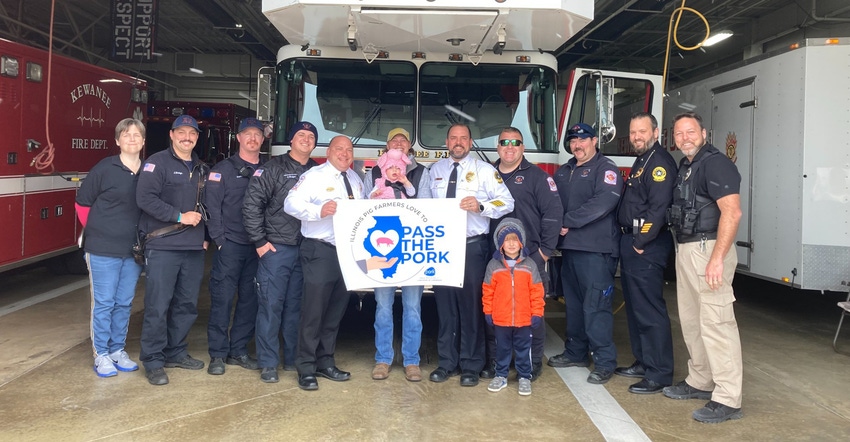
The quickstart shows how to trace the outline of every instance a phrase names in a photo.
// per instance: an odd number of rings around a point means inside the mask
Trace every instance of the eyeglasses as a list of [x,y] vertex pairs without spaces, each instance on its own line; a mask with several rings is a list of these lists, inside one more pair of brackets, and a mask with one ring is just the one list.
[[522,145],[523,141],[519,139],[502,139],[500,140],[499,141],[499,145],[505,147],[503,146],[507,146],[511,145],[517,147]]

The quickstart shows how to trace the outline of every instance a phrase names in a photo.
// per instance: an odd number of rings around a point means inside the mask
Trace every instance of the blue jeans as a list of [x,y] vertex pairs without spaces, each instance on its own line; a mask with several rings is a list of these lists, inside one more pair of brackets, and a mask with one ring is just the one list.
[[276,368],[280,362],[280,334],[283,338],[283,364],[288,367],[295,364],[304,280],[298,246],[279,244],[273,244],[277,251],[268,251],[260,258],[256,274],[258,307],[256,318],[256,342],[258,365],[262,368]]
[[[402,325],[402,352],[404,365],[419,365],[420,361],[419,348],[420,350],[422,328],[420,304],[424,286],[407,286],[401,288],[403,312]],[[374,324],[376,352],[375,359],[377,363],[385,363],[391,365],[394,358],[393,341],[393,306],[396,287],[382,287],[373,289],[377,305]]]
[[94,356],[105,355],[124,349],[129,322],[132,301],[134,297],[136,285],[142,270],[141,266],[135,263],[132,257],[122,258],[101,256],[86,253],[86,259],[89,269],[91,290],[93,299],[91,314],[91,335],[93,346]]

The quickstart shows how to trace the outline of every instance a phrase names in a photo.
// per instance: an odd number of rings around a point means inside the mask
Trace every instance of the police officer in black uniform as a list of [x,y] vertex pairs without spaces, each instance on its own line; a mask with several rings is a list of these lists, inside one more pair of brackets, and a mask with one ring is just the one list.
[[[264,139],[264,129],[262,123],[254,118],[246,118],[241,121],[236,137],[239,142],[239,151],[228,159],[218,163],[212,168],[205,190],[205,202],[210,216],[207,225],[208,233],[216,245],[209,285],[211,303],[209,320],[207,329],[209,353],[211,360],[207,372],[212,375],[222,375],[225,371],[225,363],[253,370],[257,369],[257,361],[248,355],[248,344],[254,335],[257,312],[257,297],[254,280],[257,270],[257,255],[244,227],[241,207],[251,177],[260,164],[260,152]],[[234,311],[233,306],[234,298],[238,293]]]
[[643,394],[659,393],[666,386],[671,385],[673,373],[673,353],[671,327],[663,292],[663,272],[673,247],[673,238],[666,226],[666,213],[672,202],[673,189],[676,182],[676,165],[674,159],[658,142],[659,129],[656,118],[647,112],[638,112],[631,116],[629,138],[633,149],[638,155],[632,167],[619,204],[617,220],[623,234],[620,241],[621,277],[627,313],[631,346],[635,361],[630,367],[617,367],[614,374],[643,379],[629,387],[630,393]]

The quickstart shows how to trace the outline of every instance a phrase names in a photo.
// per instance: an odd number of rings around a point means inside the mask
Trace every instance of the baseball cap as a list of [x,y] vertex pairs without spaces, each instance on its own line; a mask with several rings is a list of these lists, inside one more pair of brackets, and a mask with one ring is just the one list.
[[403,128],[398,127],[389,131],[387,138],[387,142],[388,141],[392,140],[395,136],[400,134],[405,136],[405,137],[409,142],[410,140],[410,135],[408,131]]
[[179,127],[185,126],[189,126],[199,132],[199,127],[196,119],[189,115],[183,115],[179,116],[173,123],[172,126],[172,130],[173,130]]
[[585,139],[589,138],[596,137],[596,133],[594,129],[590,126],[584,123],[577,123],[569,128],[566,140],[573,138],[578,138]]
[[249,128],[256,128],[261,132],[265,131],[262,122],[255,118],[249,117],[244,119],[240,122],[238,133],[240,133]]
[[298,131],[303,130],[311,131],[318,142],[318,133],[316,127],[312,123],[305,121],[299,121],[294,124],[290,130],[288,139],[290,142]]

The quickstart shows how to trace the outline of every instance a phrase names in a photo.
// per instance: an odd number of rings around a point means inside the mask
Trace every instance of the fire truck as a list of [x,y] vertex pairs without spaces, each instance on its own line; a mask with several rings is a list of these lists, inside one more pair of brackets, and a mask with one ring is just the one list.
[[231,103],[219,103],[172,101],[150,101],[148,108],[148,114],[146,148],[146,157],[165,149],[170,144],[169,133],[173,121],[178,117],[184,114],[190,115],[198,121],[200,132],[199,138],[194,151],[202,160],[211,165],[228,157],[238,151],[238,142],[235,137],[238,131],[238,127],[243,118],[253,116],[253,110]]
[[[742,178],[740,193],[743,215],[740,222],[735,243],[739,261],[738,272],[804,289],[848,292],[850,287],[850,147],[848,109],[850,101],[850,77],[845,69],[850,58],[850,38],[806,39],[786,49],[762,55],[670,90],[665,110],[668,120],[680,112],[693,111],[701,115],[710,141],[735,163]],[[674,151],[670,127],[664,129],[664,145]]]
[[600,132],[601,149],[623,168],[631,166],[635,157],[629,156],[628,121],[633,111],[648,111],[660,118],[663,104],[659,76],[576,68],[563,71],[551,53],[593,19],[594,0],[460,0],[451,2],[366,0],[331,1],[323,0],[263,0],[263,12],[290,44],[279,49],[276,67],[261,69],[258,75],[258,117],[273,122],[272,155],[288,151],[287,129],[298,119],[315,123],[319,135],[315,156],[324,156],[327,144],[336,134],[350,137],[355,147],[355,169],[362,174],[370,168],[386,143],[386,133],[395,126],[408,129],[412,136],[412,146],[423,164],[449,156],[444,144],[447,128],[454,122],[470,123],[476,154],[490,161],[497,159],[495,148],[501,128],[514,125],[524,136],[526,157],[551,174],[570,157],[564,144],[566,128],[577,122],[593,124]]
[[74,60],[6,40],[0,39],[0,119],[3,123],[2,150],[4,158],[0,167],[0,272],[54,257],[55,269],[61,268],[75,272],[85,272],[85,264],[77,243],[81,230],[74,213],[74,201],[80,182],[94,165],[103,158],[117,153],[114,130],[120,119],[131,117],[144,121],[148,85],[139,79]]

